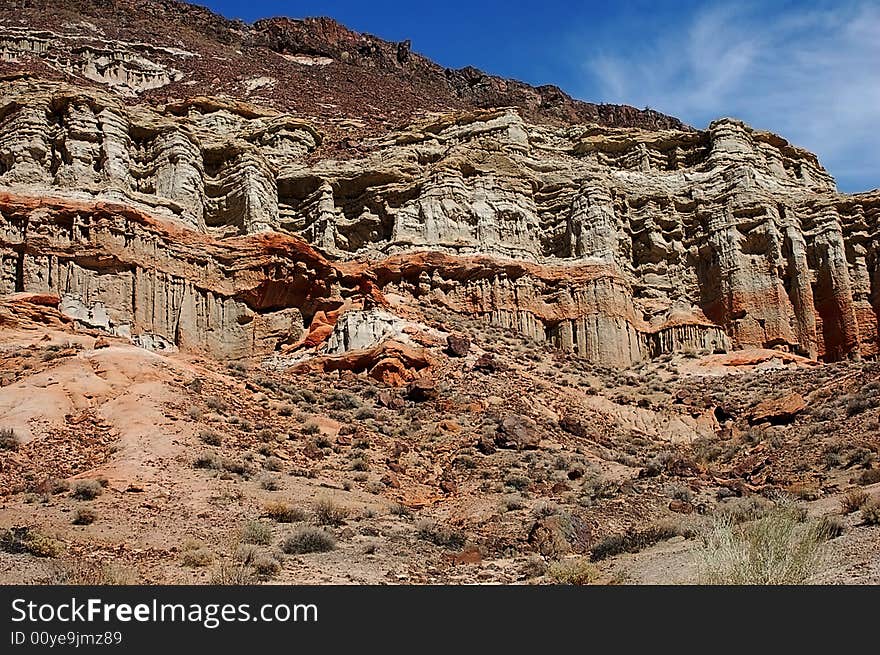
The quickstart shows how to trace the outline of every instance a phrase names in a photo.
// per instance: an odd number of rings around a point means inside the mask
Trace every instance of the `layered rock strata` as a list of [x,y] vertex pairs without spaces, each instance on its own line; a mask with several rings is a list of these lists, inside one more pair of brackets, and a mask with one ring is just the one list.
[[[762,347],[825,360],[877,356],[880,279],[878,248],[880,194],[841,195],[814,155],[729,118],[714,122],[705,131],[534,125],[512,108],[438,115],[362,143],[363,156],[344,160],[315,157],[322,133],[304,119],[227,100],[200,98],[154,106],[126,105],[115,94],[44,81],[20,80],[4,82],[0,120],[0,292],[59,293],[62,311],[80,322],[160,348],[199,349],[222,357],[248,357],[305,345],[335,352],[375,346],[386,334],[345,314],[377,304],[394,313],[385,296],[392,293],[412,307],[428,301],[502,325],[600,364],[624,366],[669,352]],[[332,333],[338,320],[350,331]]]

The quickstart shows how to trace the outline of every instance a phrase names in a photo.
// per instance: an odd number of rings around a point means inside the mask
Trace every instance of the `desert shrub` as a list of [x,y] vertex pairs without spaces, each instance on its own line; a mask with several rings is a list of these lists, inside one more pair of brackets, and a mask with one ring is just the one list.
[[412,518],[412,512],[410,508],[405,505],[401,503],[393,503],[389,509],[391,514],[402,518]]
[[511,494],[506,496],[502,500],[502,507],[507,511],[514,511],[523,509],[526,505],[525,500],[520,494]]
[[278,478],[274,476],[266,474],[263,474],[258,477],[257,482],[262,489],[269,491],[277,491],[281,489],[281,484]]
[[220,398],[213,396],[206,398],[205,403],[208,408],[214,411],[222,413],[226,408],[226,404]]
[[203,442],[208,445],[215,446],[220,446],[222,443],[222,435],[213,431],[207,430],[199,433],[199,439]]
[[24,527],[15,527],[8,529],[0,529],[0,550],[13,554],[27,553],[39,557],[53,558],[59,556],[63,549],[59,542],[32,528]]
[[845,533],[846,527],[844,522],[841,517],[833,514],[825,514],[817,520],[817,531],[821,538],[825,540],[830,540],[838,537]]
[[264,468],[270,471],[282,471],[284,467],[284,462],[279,458],[275,456],[269,456],[263,464]]
[[853,488],[848,490],[840,500],[841,509],[844,514],[849,514],[857,511],[869,500],[869,494],[861,488]]
[[289,503],[279,501],[266,504],[264,508],[263,516],[280,523],[290,523],[304,521],[307,517],[307,513],[302,509],[289,504]]
[[880,469],[868,469],[870,470],[863,471],[857,479],[857,483],[860,485],[865,486],[873,484],[880,482]]
[[75,483],[73,490],[73,496],[80,500],[92,500],[96,498],[102,493],[103,489],[101,483],[97,480],[90,479],[88,480],[80,480]]
[[329,437],[320,433],[318,436],[314,438],[314,443],[317,448],[323,449],[332,447],[333,443]]
[[305,423],[302,428],[302,432],[307,435],[312,435],[316,434],[320,432],[320,428],[318,424],[312,421]]
[[846,412],[847,416],[854,416],[874,407],[874,401],[866,395],[855,395],[848,400],[846,404]]
[[637,530],[633,527],[622,534],[609,535],[600,541],[591,549],[590,556],[591,561],[599,561],[625,552],[636,553],[656,543],[683,534],[688,537],[690,535],[678,526],[670,523],[658,523],[641,530]]
[[130,585],[136,582],[136,572],[113,563],[91,561],[84,558],[78,558],[70,562],[61,562],[52,567],[49,579],[40,582],[55,585],[80,585],[93,586]]
[[547,501],[543,501],[536,504],[532,509],[533,515],[537,518],[545,518],[559,513],[559,506],[554,503]]
[[272,529],[270,525],[259,521],[251,520],[244,523],[240,531],[240,538],[242,543],[249,544],[268,545],[272,540]]
[[196,457],[193,462],[193,467],[203,469],[222,469],[222,461],[215,453],[205,452]]
[[575,585],[587,585],[593,583],[598,577],[599,573],[597,568],[590,562],[588,558],[582,557],[576,559],[564,560],[552,563],[548,568],[546,572],[547,577],[552,581],[558,584]]
[[531,478],[518,474],[512,474],[505,477],[504,484],[519,491],[526,489],[531,485]]
[[20,444],[18,439],[15,434],[14,430],[11,428],[2,428],[0,431],[0,451],[5,450],[17,450]]
[[858,466],[864,468],[870,468],[875,460],[876,458],[876,453],[868,447],[859,447],[852,450],[847,458],[846,466],[851,467]]
[[715,512],[716,516],[723,519],[728,519],[734,523],[739,523],[756,519],[763,516],[772,509],[773,503],[767,499],[759,496],[749,496],[745,497],[736,497],[730,498],[718,506]]
[[864,523],[868,525],[880,525],[880,500],[873,499],[864,504],[861,509],[861,516]]
[[335,547],[335,540],[333,536],[325,530],[319,528],[309,527],[303,527],[288,535],[283,541],[281,545],[281,550],[287,554],[301,554],[332,551]]
[[805,584],[818,572],[822,559],[822,544],[826,538],[816,522],[804,523],[802,512],[792,504],[782,503],[758,519],[738,525],[729,517],[717,517],[703,537],[703,545],[700,551],[700,580],[705,584],[743,584],[774,585]]
[[359,398],[353,394],[342,391],[334,391],[325,396],[330,407],[334,409],[359,409],[362,403]]
[[352,459],[349,466],[350,470],[355,471],[365,472],[370,470],[370,465],[368,459],[364,457],[359,457]]
[[213,573],[210,580],[210,584],[214,585],[233,586],[244,586],[253,584],[255,581],[254,573],[249,563],[238,561],[227,561],[225,560],[220,562],[219,566]]
[[451,549],[459,549],[464,546],[466,540],[463,534],[449,527],[430,521],[420,521],[416,527],[417,532],[420,538],[431,542],[438,546],[445,547]]
[[348,508],[327,497],[317,499],[313,508],[316,519],[320,525],[330,525],[337,526],[343,524],[349,513]]
[[230,473],[238,475],[247,478],[252,472],[250,465],[241,461],[229,459],[222,459],[222,466],[224,470]]
[[255,558],[252,565],[256,573],[263,578],[268,578],[273,577],[281,571],[281,566],[277,559],[269,555],[260,555]]
[[183,551],[180,556],[180,561],[183,566],[195,568],[208,566],[214,561],[214,555],[209,549],[202,547],[196,548],[188,549]]
[[91,525],[97,518],[97,512],[90,508],[79,508],[74,513],[72,521],[73,525]]

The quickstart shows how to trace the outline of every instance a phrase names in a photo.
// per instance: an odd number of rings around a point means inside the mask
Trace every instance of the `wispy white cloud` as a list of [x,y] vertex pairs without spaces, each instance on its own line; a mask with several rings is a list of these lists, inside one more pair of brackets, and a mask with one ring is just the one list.
[[855,191],[880,186],[880,4],[853,0],[824,8],[804,9],[800,2],[784,10],[768,10],[774,3],[747,5],[706,4],[688,19],[682,29],[660,31],[637,44],[621,42],[620,47],[594,46],[587,56],[586,70],[603,101],[653,107],[701,127],[719,116],[736,116],[757,127],[776,131],[795,143],[816,152],[844,190]]

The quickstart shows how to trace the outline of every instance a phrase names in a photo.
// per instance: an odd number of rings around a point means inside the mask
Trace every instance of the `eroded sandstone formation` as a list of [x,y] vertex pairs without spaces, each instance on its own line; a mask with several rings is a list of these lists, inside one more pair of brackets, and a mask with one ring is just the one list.
[[[314,116],[286,113],[227,97],[129,101],[152,84],[148,76],[132,77],[152,55],[169,76],[174,58],[189,61],[190,51],[123,45],[144,55],[115,68],[84,48],[79,63],[53,58],[51,46],[24,28],[5,28],[0,54],[14,60],[27,51],[106,88],[26,76],[6,77],[0,94],[0,293],[58,293],[61,312],[84,325],[131,338],[145,347],[198,350],[226,358],[263,357],[292,366],[320,354],[325,366],[353,350],[374,355],[356,358],[369,371],[384,357],[383,341],[407,349],[406,329],[417,329],[420,306],[430,303],[504,326],[600,364],[622,366],[681,350],[722,352],[742,348],[771,348],[815,359],[877,357],[880,307],[880,192],[843,196],[813,154],[733,119],[718,120],[700,132],[675,124],[666,129],[541,121],[525,106],[435,112],[360,139],[343,158],[323,149],[327,126]],[[349,32],[339,32],[323,50],[311,43],[300,24],[261,26],[274,40],[266,46],[291,55],[343,59],[353,43]],[[117,71],[99,79],[92,70]]]

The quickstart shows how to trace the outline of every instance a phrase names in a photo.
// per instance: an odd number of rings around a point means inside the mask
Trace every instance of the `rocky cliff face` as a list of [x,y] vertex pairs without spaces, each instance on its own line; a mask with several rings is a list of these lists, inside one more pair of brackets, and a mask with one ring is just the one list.
[[[82,45],[82,20],[97,5],[81,2],[79,21],[58,21],[52,33],[34,17],[32,25],[7,13],[0,25],[0,54],[11,70],[3,82],[0,101],[0,292],[58,292],[62,311],[81,323],[130,337],[142,346],[201,350],[221,357],[270,357],[288,365],[322,354],[369,349],[386,339],[405,344],[424,306],[435,304],[517,330],[589,360],[619,367],[683,349],[725,351],[745,347],[773,348],[823,360],[878,356],[878,315],[880,315],[880,192],[845,197],[812,154],[729,118],[696,131],[652,112],[587,105],[548,90],[483,77],[490,81],[472,84],[474,71],[445,72],[438,87],[428,73],[438,67],[415,55],[405,46],[360,36],[329,22],[268,21],[251,27],[216,19],[175,23],[196,42],[139,45],[132,35],[99,51]],[[298,104],[282,93],[278,82],[322,68],[354,78],[366,72],[382,89],[414,76],[434,89],[418,105],[393,106],[400,98],[388,98],[398,125],[372,120],[351,123],[353,112],[372,113],[362,99],[346,97],[334,116],[315,111],[315,96],[331,103],[345,85],[313,95],[312,104]],[[225,63],[216,62],[218,92],[202,96],[207,59],[228,48],[258,48],[279,58],[271,72],[237,68],[234,83]],[[150,16],[182,10],[178,3],[145,3],[151,11],[129,20],[133,30],[149,24]]]

